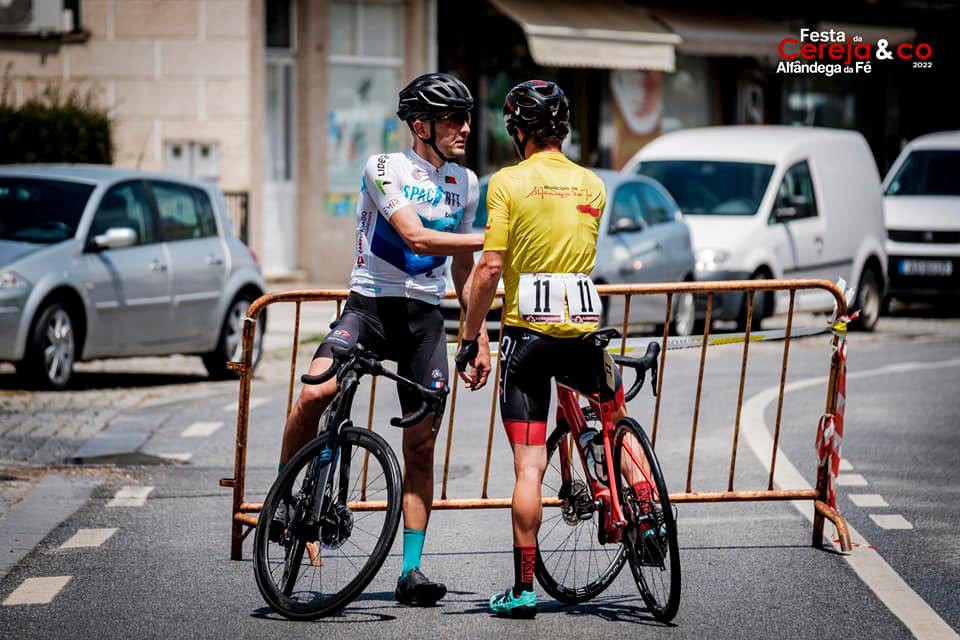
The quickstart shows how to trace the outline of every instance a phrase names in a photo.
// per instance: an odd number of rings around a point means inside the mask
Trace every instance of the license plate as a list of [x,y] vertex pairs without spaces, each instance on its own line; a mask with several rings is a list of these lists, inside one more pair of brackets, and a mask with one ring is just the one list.
[[916,276],[937,276],[948,277],[953,274],[953,263],[949,260],[924,260],[906,259],[899,262],[899,271],[901,275]]

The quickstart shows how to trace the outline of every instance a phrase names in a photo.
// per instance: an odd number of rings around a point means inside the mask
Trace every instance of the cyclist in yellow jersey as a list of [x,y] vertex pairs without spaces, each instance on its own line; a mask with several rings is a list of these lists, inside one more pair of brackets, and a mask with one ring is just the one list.
[[552,82],[533,80],[516,85],[506,96],[503,112],[507,131],[513,137],[521,163],[497,172],[490,180],[487,199],[488,217],[483,254],[473,276],[462,347],[455,360],[462,377],[474,389],[490,370],[489,345],[477,342],[501,274],[504,280],[506,313],[501,341],[500,408],[504,426],[514,453],[516,482],[512,502],[515,581],[513,587],[490,598],[490,609],[499,615],[527,618],[536,614],[536,595],[533,589],[533,571],[537,555],[537,537],[542,517],[541,482],[546,466],[546,423],[550,402],[552,377],[584,394],[597,394],[623,412],[623,393],[618,371],[611,389],[600,374],[602,353],[580,338],[595,329],[601,315],[600,300],[589,276],[595,264],[597,235],[606,196],[603,182],[592,172],[571,162],[559,150],[569,130],[569,104],[561,88]]

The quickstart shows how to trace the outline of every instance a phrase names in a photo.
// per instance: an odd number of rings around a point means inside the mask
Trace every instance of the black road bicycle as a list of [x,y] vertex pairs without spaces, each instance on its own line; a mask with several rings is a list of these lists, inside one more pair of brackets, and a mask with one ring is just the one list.
[[355,427],[349,415],[362,375],[384,376],[419,393],[422,407],[405,418],[392,418],[391,424],[402,429],[416,424],[432,411],[435,430],[443,413],[448,388],[430,389],[387,370],[375,356],[359,344],[349,349],[334,348],[334,364],[320,376],[302,375],[303,384],[322,384],[337,375],[337,394],[324,415],[322,432],[287,463],[267,494],[255,532],[253,562],[257,585],[266,602],[281,615],[294,620],[311,620],[339,612],[363,591],[380,569],[395,539],[402,509],[402,475],[395,453],[381,436],[368,429]]

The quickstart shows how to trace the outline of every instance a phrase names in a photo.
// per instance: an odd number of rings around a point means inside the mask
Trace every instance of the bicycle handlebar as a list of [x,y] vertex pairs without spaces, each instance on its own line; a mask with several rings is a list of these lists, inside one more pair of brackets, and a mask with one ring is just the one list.
[[648,346],[646,353],[640,358],[634,358],[626,356],[613,355],[613,359],[615,363],[635,369],[637,376],[633,384],[624,396],[625,403],[631,401],[639,392],[645,381],[646,373],[649,369],[652,373],[652,392],[655,397],[658,390],[656,390],[659,361],[659,357],[661,349],[660,344],[652,341]]
[[417,392],[422,400],[421,406],[413,413],[405,417],[395,417],[390,420],[391,425],[400,428],[407,428],[418,423],[432,410],[438,415],[442,413],[441,409],[449,392],[449,388],[430,389],[383,368],[379,360],[372,354],[366,351],[361,344],[348,348],[332,347],[334,361],[328,370],[318,375],[303,374],[300,381],[304,384],[321,384],[346,370],[355,370],[361,374],[381,375]]

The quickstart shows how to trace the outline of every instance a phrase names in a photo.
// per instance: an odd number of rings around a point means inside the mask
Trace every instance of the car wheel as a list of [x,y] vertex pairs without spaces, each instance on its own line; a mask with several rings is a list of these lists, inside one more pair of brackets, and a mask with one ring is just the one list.
[[17,370],[29,384],[45,389],[62,389],[66,387],[72,376],[76,353],[76,340],[74,320],[68,307],[61,302],[52,302],[41,309],[32,327],[24,359],[17,366]]
[[[229,306],[221,327],[220,336],[216,350],[203,355],[203,362],[211,378],[216,379],[234,379],[239,378],[239,373],[227,369],[227,363],[232,361],[237,362],[242,359],[242,340],[243,320],[250,305],[253,301],[247,294],[235,299]],[[252,357],[252,365],[255,370],[261,356],[264,325],[262,314],[254,338],[254,345]]]
[[859,309],[860,314],[850,325],[851,329],[861,331],[873,331],[880,316],[882,304],[882,290],[880,277],[872,267],[866,267],[861,277],[858,285],[853,309]]
[[[767,297],[774,295],[770,291],[756,291],[753,300],[753,312],[751,320],[751,332],[753,332],[761,330],[763,317],[768,304]],[[744,292],[740,312],[737,319],[736,331],[745,332],[747,323],[748,302],[748,294]],[[760,280],[768,278],[764,272],[757,272],[751,278],[751,280]]]

